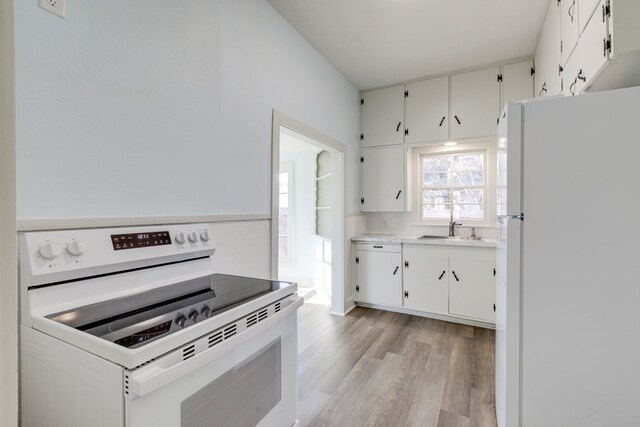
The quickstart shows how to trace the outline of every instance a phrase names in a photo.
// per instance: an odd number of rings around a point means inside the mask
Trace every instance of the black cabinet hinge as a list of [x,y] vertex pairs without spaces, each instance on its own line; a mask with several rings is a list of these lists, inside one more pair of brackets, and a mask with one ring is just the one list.
[[364,163],[364,156],[361,156],[360,159],[360,163]]
[[409,295],[408,291],[405,291],[404,293],[404,297],[407,298],[409,297]]
[[495,278],[496,274],[496,270],[497,269],[493,268],[493,275]]
[[360,135],[360,140],[364,140],[364,135],[362,132]]
[[608,0],[603,4],[602,9],[602,19],[604,23],[606,18],[606,17],[610,16],[610,4],[609,0]]
[[496,309],[496,305],[494,302],[493,306],[493,310],[495,313]]
[[360,288],[359,289],[359,285],[356,285],[356,292],[359,292]]
[[365,201],[364,197],[360,199],[361,204],[364,204],[365,202]]
[[531,76],[534,76],[535,74],[535,66],[533,67],[531,67],[530,72]]
[[500,119],[498,116],[497,121],[497,125],[499,125]]
[[404,262],[404,267],[407,268],[409,268],[409,262],[407,261]]
[[364,98],[361,98],[361,105],[364,105]]
[[611,36],[612,35],[608,35],[608,37],[604,39],[603,38],[604,52],[604,56],[606,56],[607,52],[611,52],[612,47]]
[[356,264],[359,264],[359,257],[356,257],[355,260]]
[[558,68],[559,72],[559,75],[561,75],[564,70],[564,69],[560,64]]
[[497,82],[502,82],[503,80],[503,76],[502,74],[498,74],[497,77]]
[[405,129],[404,133],[406,137],[408,134],[409,136],[409,129]]
[[405,98],[408,98],[409,94],[408,90],[405,90],[404,95]]
[[562,54],[563,50],[563,43],[564,42],[560,41],[560,51]]

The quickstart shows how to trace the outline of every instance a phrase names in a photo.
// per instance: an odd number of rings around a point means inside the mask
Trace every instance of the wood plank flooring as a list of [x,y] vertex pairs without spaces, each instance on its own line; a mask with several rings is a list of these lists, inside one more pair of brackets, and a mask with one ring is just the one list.
[[494,331],[414,316],[357,307],[344,317],[331,316],[327,306],[307,303],[299,310],[299,417],[302,427],[418,426],[423,427],[496,427],[494,396]]

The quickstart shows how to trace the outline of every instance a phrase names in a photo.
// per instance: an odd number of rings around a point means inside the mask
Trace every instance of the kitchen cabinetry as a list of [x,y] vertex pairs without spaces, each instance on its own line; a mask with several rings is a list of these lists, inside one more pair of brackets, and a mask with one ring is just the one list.
[[370,91],[363,93],[361,101],[362,105],[362,131],[361,138],[363,147],[370,147],[402,144],[404,141],[404,84],[392,87]]
[[534,90],[535,96],[540,97],[560,94],[562,90],[561,85],[560,66],[561,66],[560,43],[561,39],[560,32],[560,21],[559,8],[556,2],[552,1],[550,3],[535,54],[535,88]]
[[449,78],[447,76],[423,81],[406,85],[407,94],[406,103],[406,131],[405,142],[410,143],[430,142],[447,139],[449,127]]
[[579,32],[582,33],[585,29],[588,23],[595,11],[598,5],[599,0],[579,0],[578,9]]
[[406,161],[405,146],[388,146],[363,149],[361,159],[362,183],[362,192],[361,205],[363,211],[372,212],[401,212],[405,210],[406,185],[405,165]]
[[533,61],[526,61],[507,65],[502,67],[501,77],[502,85],[502,92],[500,108],[504,107],[505,103],[509,101],[519,101],[534,97],[533,96],[534,84]]
[[413,245],[404,245],[402,252],[404,265],[403,281],[404,291],[404,306],[409,309],[440,314],[448,314],[448,283],[449,257],[439,246]]
[[501,70],[497,67],[462,74],[452,75],[451,80],[451,126],[450,138],[455,139],[495,135],[499,113],[500,86],[498,79]]
[[457,251],[450,256],[449,295],[449,310],[451,314],[480,319],[490,322],[495,322],[495,264],[496,260],[495,251],[471,249]]
[[578,0],[560,0],[559,4],[560,12],[561,47],[562,66],[566,64],[577,44],[579,35],[578,14]]
[[373,244],[358,243],[356,254],[356,262],[358,278],[356,288],[356,301],[392,307],[400,307],[402,303],[402,288],[401,245]]

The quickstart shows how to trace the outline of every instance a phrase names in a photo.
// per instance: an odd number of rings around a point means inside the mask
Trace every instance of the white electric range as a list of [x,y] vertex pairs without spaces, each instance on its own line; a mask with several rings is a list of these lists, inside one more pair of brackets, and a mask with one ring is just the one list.
[[295,284],[214,273],[212,232],[207,224],[76,230],[25,233],[20,236],[22,387],[22,424],[26,427],[115,427],[290,426],[297,422],[297,310],[302,304]]

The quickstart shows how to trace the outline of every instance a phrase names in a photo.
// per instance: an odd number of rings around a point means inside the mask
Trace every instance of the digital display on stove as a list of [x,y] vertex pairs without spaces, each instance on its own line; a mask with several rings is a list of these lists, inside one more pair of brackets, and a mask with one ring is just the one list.
[[169,331],[173,322],[172,321],[168,321],[163,323],[147,329],[138,332],[129,336],[114,341],[114,343],[128,348],[133,346],[139,344],[163,334]]
[[112,244],[114,250],[121,250],[146,247],[168,245],[172,244],[170,234],[168,231],[160,231],[156,232],[124,234],[111,235]]

